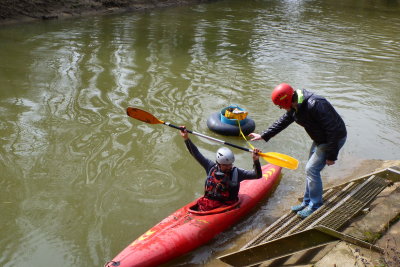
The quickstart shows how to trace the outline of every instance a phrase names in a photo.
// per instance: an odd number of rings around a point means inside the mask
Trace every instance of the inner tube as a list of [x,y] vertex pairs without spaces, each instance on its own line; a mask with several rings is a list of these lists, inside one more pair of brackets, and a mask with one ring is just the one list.
[[[240,136],[240,131],[237,120],[234,120],[228,119],[224,117],[225,122],[221,121],[221,113],[219,112],[214,112],[207,120],[207,127],[212,131],[218,134],[224,135],[227,136]],[[247,135],[253,132],[254,132],[255,127],[255,123],[251,118],[247,117],[245,119],[241,120],[240,121],[240,126],[242,131],[244,135]]]

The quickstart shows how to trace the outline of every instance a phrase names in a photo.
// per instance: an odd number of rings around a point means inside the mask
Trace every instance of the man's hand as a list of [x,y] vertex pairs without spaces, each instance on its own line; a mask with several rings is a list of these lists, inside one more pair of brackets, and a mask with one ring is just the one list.
[[328,166],[336,164],[335,163],[335,161],[331,160],[326,160],[326,163]]
[[252,133],[251,133],[247,136],[251,137],[250,141],[262,140],[260,139],[262,139],[260,134]]

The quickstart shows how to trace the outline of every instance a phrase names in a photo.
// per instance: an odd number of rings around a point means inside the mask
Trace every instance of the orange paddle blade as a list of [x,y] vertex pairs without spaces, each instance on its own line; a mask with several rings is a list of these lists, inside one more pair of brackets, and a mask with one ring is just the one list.
[[127,109],[127,115],[133,118],[141,121],[144,122],[152,124],[164,124],[164,121],[162,121],[158,119],[151,114],[143,110],[137,108],[129,107]]

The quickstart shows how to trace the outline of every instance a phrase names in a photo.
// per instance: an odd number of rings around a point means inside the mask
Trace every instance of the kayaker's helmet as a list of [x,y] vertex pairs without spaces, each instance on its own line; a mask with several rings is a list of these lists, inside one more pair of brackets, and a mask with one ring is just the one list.
[[292,99],[294,92],[293,88],[288,84],[284,83],[282,83],[277,86],[274,89],[272,93],[271,98],[274,104],[281,107],[282,108],[287,109],[291,109]]
[[222,148],[219,148],[216,154],[216,159],[217,163],[222,164],[233,164],[235,160],[234,154],[233,153],[230,149],[225,147],[220,147]]

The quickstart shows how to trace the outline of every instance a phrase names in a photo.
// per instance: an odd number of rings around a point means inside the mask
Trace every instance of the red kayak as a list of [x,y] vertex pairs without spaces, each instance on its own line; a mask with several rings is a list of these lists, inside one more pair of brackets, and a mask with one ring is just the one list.
[[208,242],[218,234],[231,226],[239,220],[245,215],[265,197],[268,193],[272,191],[274,185],[278,180],[282,168],[271,164],[262,167],[263,177],[259,179],[249,180],[245,180],[241,182],[239,194],[239,201],[230,206],[226,206],[209,211],[203,212],[192,210],[191,208],[195,207],[197,200],[190,203],[175,212],[163,220],[145,233],[128,246],[111,261],[104,266],[111,267],[135,267],[158,266],[182,255]]

